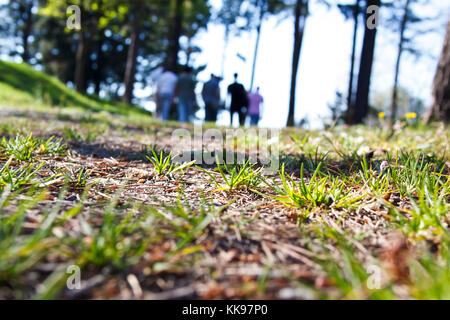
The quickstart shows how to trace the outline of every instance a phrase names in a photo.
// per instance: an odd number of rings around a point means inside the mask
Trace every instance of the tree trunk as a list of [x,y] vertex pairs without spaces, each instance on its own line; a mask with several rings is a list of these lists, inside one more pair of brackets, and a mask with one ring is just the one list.
[[356,53],[357,36],[358,30],[358,21],[360,10],[360,0],[356,0],[356,2],[354,8],[354,26],[353,39],[352,46],[351,65],[349,79],[349,84],[347,101],[347,105],[348,109],[350,109],[352,104],[353,98],[353,88],[354,76],[354,72]]
[[101,88],[101,84],[103,79],[103,73],[104,63],[103,61],[104,57],[103,53],[102,48],[104,41],[104,35],[102,30],[99,30],[99,37],[97,45],[97,60],[96,58],[97,69],[95,72],[95,93],[96,95],[100,95]]
[[78,38],[78,43],[76,56],[75,75],[75,79],[74,79],[76,90],[79,92],[85,92],[86,88],[86,82],[85,75],[87,55],[88,50],[88,46],[86,37],[85,32],[83,28],[79,31]]
[[29,44],[29,38],[32,32],[33,24],[33,15],[32,10],[33,6],[32,2],[27,4],[23,4],[22,8],[23,12],[26,16],[24,19],[24,24],[22,32],[22,36],[23,48],[22,58],[23,62],[24,62],[28,63],[30,59]]
[[253,91],[254,80],[256,67],[257,58],[260,40],[262,24],[264,17],[266,11],[265,4],[260,4],[259,20],[258,25],[256,29],[257,33],[257,36],[255,46],[253,61],[252,68],[251,78],[250,87],[250,91]]
[[408,17],[408,13],[410,2],[410,0],[406,0],[404,11],[400,27],[400,37],[398,45],[398,50],[395,71],[394,84],[392,97],[391,108],[391,113],[389,123],[391,126],[395,121],[397,116],[398,104],[398,83],[400,68],[401,59],[404,49],[404,45],[405,39],[404,35],[406,28]]
[[137,59],[139,47],[140,27],[136,18],[132,24],[131,39],[130,45],[128,49],[126,67],[124,80],[125,88],[125,93],[123,98],[123,102],[130,104],[132,103],[134,85],[135,83],[135,78],[137,63]]
[[[355,105],[353,105],[349,114],[349,124],[361,124],[367,115],[369,110],[369,99],[370,85],[375,48],[376,32],[376,28],[370,29],[366,26],[364,37],[363,46],[361,55],[357,89]],[[368,0],[366,6],[366,21],[368,21],[370,17],[367,9],[374,5],[379,7],[381,4],[380,0]]]
[[450,20],[449,20],[446,31],[446,35],[442,51],[434,80],[433,89],[433,103],[426,115],[425,120],[427,122],[434,121],[442,121],[446,123],[450,123]]
[[308,0],[296,0],[295,13],[294,38],[294,41],[292,67],[291,81],[290,96],[289,111],[288,115],[287,126],[291,126],[291,127],[295,125],[295,104],[296,92],[297,76],[299,63],[302,44],[306,21],[308,13]]
[[99,97],[101,89],[101,84],[103,80],[104,58],[104,56],[102,48],[105,41],[104,30],[99,26],[103,8],[102,5],[104,3],[100,3],[96,16],[95,26],[95,30],[97,30],[96,47],[96,63],[97,67],[94,73],[94,78],[95,94]]
[[255,76],[256,64],[259,46],[260,41],[261,29],[262,23],[260,22],[257,28],[257,36],[255,46],[255,48],[253,60],[251,77],[250,90],[251,91],[253,91],[254,81]]
[[191,57],[194,51],[192,44],[192,37],[194,36],[188,35],[187,36],[187,41],[186,58],[186,66],[189,66],[191,62]]
[[178,66],[178,54],[180,50],[180,45],[179,40],[181,36],[182,32],[183,16],[183,8],[184,0],[176,0],[175,13],[174,17],[172,34],[170,42],[168,57],[168,64],[170,68],[171,68],[173,72],[177,72]]

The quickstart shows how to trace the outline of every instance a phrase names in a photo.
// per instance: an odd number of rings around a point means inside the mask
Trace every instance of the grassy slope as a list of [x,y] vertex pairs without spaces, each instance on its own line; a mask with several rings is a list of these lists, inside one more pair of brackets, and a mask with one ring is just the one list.
[[29,106],[37,107],[41,106],[73,107],[94,112],[106,111],[111,113],[124,115],[133,114],[148,114],[147,112],[136,107],[120,103],[111,103],[94,96],[83,95],[69,88],[57,79],[48,75],[43,72],[36,71],[26,64],[17,64],[8,62],[0,61],[0,105],[4,105],[16,107]]

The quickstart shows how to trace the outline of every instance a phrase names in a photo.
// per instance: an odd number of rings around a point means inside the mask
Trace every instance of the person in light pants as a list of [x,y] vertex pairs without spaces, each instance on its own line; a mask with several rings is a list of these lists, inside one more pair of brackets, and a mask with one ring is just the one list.
[[159,104],[162,111],[162,120],[165,121],[169,120],[170,116],[171,108],[173,100],[174,100],[176,84],[177,84],[178,78],[169,68],[165,68],[164,73],[159,77],[158,82],[158,92],[157,90],[158,100]]

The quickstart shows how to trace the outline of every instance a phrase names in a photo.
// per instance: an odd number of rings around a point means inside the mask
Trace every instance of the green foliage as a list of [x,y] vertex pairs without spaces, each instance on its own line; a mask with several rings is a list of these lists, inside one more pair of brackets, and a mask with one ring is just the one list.
[[95,141],[97,137],[97,134],[90,130],[89,130],[85,133],[84,133],[80,130],[78,130],[74,128],[68,127],[64,127],[65,138],[69,140],[71,140],[89,142]]
[[[338,295],[329,296],[318,293],[321,298],[346,299],[364,299],[391,300],[397,298],[393,288],[396,285],[381,272],[382,268],[381,263],[374,257],[367,257],[365,253],[358,255],[358,248],[347,234],[343,234],[334,228],[324,223],[312,231],[321,238],[322,243],[320,247],[323,251],[316,260],[322,268],[328,278],[337,289]],[[442,234],[442,244],[438,252],[432,253],[427,250],[421,253],[415,260],[413,256],[404,258],[409,270],[407,289],[413,298],[421,300],[445,300],[450,298],[450,263],[449,250],[450,246],[448,230]],[[330,240],[335,242],[333,251],[326,242]],[[365,263],[361,260],[363,255]],[[372,273],[375,270],[378,274]]]
[[306,135],[303,139],[293,136],[290,137],[296,144],[303,154],[304,154],[305,158],[304,162],[307,170],[311,171],[315,171],[320,164],[326,162],[329,152],[325,153],[319,152],[319,146],[317,146],[313,150],[313,145],[308,142],[310,137]]
[[[47,31],[40,34],[41,43],[39,45],[47,71],[59,76],[62,81],[74,81],[74,74],[73,70],[79,67],[79,61],[74,61],[75,54],[72,50],[80,39],[80,34],[84,34],[84,39],[90,43],[84,55],[89,62],[86,66],[83,80],[87,87],[91,85],[95,87],[97,94],[101,89],[110,99],[120,99],[115,86],[123,82],[131,67],[138,77],[132,76],[131,81],[140,76],[144,85],[147,81],[148,74],[167,57],[167,52],[173,50],[174,44],[182,36],[192,39],[198,31],[206,26],[210,16],[210,7],[208,2],[203,0],[184,0],[180,2],[164,0],[131,1],[121,0],[108,0],[74,1],[70,4],[78,5],[81,9],[82,19],[81,30],[69,30],[60,24],[55,32],[51,26],[66,18],[67,2],[62,0],[46,1],[39,8],[41,28]],[[188,47],[181,49],[186,51],[187,56],[197,52],[201,49],[189,43]],[[135,46],[129,44],[136,39],[138,48],[133,62],[127,58]],[[60,40],[57,36],[62,28],[67,34]],[[58,58],[54,54],[55,43],[59,51]],[[175,28],[176,21],[180,21],[180,28]],[[176,3],[181,3],[181,9],[176,9]],[[141,63],[142,60],[151,63]],[[137,65],[134,69],[131,64]]]
[[66,144],[63,144],[62,140],[53,141],[55,137],[50,137],[47,141],[40,138],[35,138],[30,134],[26,136],[17,135],[8,139],[5,136],[0,143],[0,152],[8,156],[13,156],[16,160],[21,161],[26,161],[31,160],[33,156],[40,155],[63,155],[67,148]]
[[[375,258],[371,257],[372,262],[367,258],[365,265],[358,256],[358,248],[352,242],[347,234],[343,234],[334,228],[324,223],[313,229],[314,233],[319,236],[322,242],[321,249],[324,251],[316,260],[328,278],[337,289],[338,296],[322,296],[322,298],[345,299],[375,299],[379,300],[394,299],[395,295],[390,284],[383,284],[381,279],[377,279],[371,283],[370,266],[377,268],[377,270],[382,270]],[[332,251],[327,244],[328,239],[336,242]],[[381,273],[373,276],[382,276]],[[368,265],[367,260],[372,263]]]
[[81,220],[91,240],[87,243],[80,243],[82,250],[81,256],[78,258],[85,264],[89,263],[101,266],[111,263],[118,268],[122,268],[137,263],[149,244],[155,241],[155,235],[152,227],[148,223],[152,211],[144,211],[143,215],[138,215],[139,210],[139,205],[131,209],[122,217],[119,213],[117,198],[112,200],[105,209],[103,220],[101,225],[97,227],[90,225],[82,219]]
[[228,32],[232,31],[234,33],[238,33],[242,29],[249,28],[249,24],[245,27],[241,27],[236,24],[237,20],[241,17],[248,18],[249,12],[244,12],[242,9],[245,0],[224,0],[221,7],[217,13],[216,12],[215,21],[225,26],[227,31]]
[[17,64],[8,62],[0,61],[0,105],[16,106],[57,107],[72,107],[87,111],[97,112],[106,111],[114,114],[131,115],[135,114],[140,115],[149,115],[143,109],[119,103],[113,103],[91,96],[81,94],[67,87],[60,81],[42,72],[34,70],[28,65],[24,64]]
[[[88,185],[88,181],[91,176],[91,171],[83,167],[77,170],[74,170],[74,168],[70,167],[62,169],[61,173],[64,178],[65,181],[70,185],[76,188],[83,188],[87,186]],[[99,181],[89,184],[91,187],[97,183]]]
[[15,169],[10,168],[10,165],[13,158],[11,157],[3,166],[0,172],[0,190],[4,190],[3,189],[8,186],[12,191],[14,191],[25,185],[29,184],[35,177],[44,164],[42,163],[36,167],[36,166],[32,164],[24,165],[19,168]]
[[[447,299],[449,295],[449,273],[448,236],[450,185],[446,148],[450,136],[444,127],[405,127],[388,139],[377,129],[336,127],[324,132],[292,130],[281,136],[280,144],[286,146],[279,176],[267,181],[258,165],[221,163],[196,174],[204,188],[190,185],[184,192],[183,179],[174,182],[178,175],[159,181],[167,194],[179,189],[183,190],[175,201],[167,197],[163,202],[157,199],[159,189],[151,185],[126,185],[114,195],[108,192],[117,188],[117,180],[126,179],[122,169],[128,168],[124,159],[117,164],[107,158],[95,174],[104,177],[102,184],[93,185],[90,164],[80,168],[84,158],[75,153],[66,159],[52,159],[45,163],[38,156],[48,154],[66,154],[63,142],[28,136],[29,132],[64,135],[68,122],[79,122],[75,129],[66,132],[66,138],[82,140],[91,132],[93,140],[108,130],[129,140],[152,141],[171,132],[173,124],[157,125],[147,117],[90,113],[80,110],[56,110],[46,107],[44,119],[26,119],[21,109],[8,116],[1,127],[6,148],[0,147],[0,283],[2,297],[21,299],[77,298],[77,292],[66,290],[67,266],[78,265],[88,280],[93,275],[108,275],[98,291],[87,289],[82,293],[97,298],[106,298],[107,284],[132,271],[138,278],[155,279],[176,274],[189,284],[192,279],[185,275],[194,269],[203,277],[216,279],[219,269],[210,261],[223,251],[231,260],[230,265],[258,264],[261,272],[243,286],[249,297],[267,297],[276,289],[302,294],[322,299]],[[385,264],[385,253],[390,254],[390,242],[381,248],[378,241],[391,231],[402,235],[408,248],[404,261],[410,272],[405,274],[405,281],[398,284]],[[179,168],[171,154],[145,150],[156,171],[169,175]],[[373,279],[372,267],[381,269],[383,276],[379,290],[369,285]],[[3,149],[30,157],[26,164],[14,155],[5,155]],[[281,222],[261,229],[261,219],[277,221],[279,213]],[[363,145],[375,151],[370,156],[357,154]],[[198,196],[198,189],[203,189],[207,197],[214,196],[215,202]],[[145,194],[136,194],[146,202],[135,201],[132,193],[145,189]],[[307,266],[307,275],[291,272],[299,267]],[[295,238],[295,230],[288,218],[298,223],[299,237]],[[250,142],[245,139],[237,139],[236,149]],[[210,176],[219,189],[214,190],[207,183]],[[80,195],[72,202],[66,195],[70,189],[70,195]],[[239,158],[240,154],[224,149],[223,155],[230,153]],[[283,211],[276,201],[292,208]],[[148,283],[141,282],[145,298]],[[278,274],[287,287],[279,287]],[[114,181],[108,186],[109,177],[114,174]],[[289,139],[295,133],[300,139]],[[214,193],[218,190],[235,191]],[[286,225],[291,229],[285,234]]]
[[[200,168],[202,170],[210,176],[218,187],[221,187],[216,191],[223,190],[234,190],[244,186],[251,189],[258,188],[266,179],[262,173],[263,168],[255,169],[256,164],[250,164],[250,158],[244,164],[229,165],[225,163],[221,165],[218,156],[216,159],[217,165],[217,169],[226,185],[224,188],[213,175],[204,169]],[[227,178],[227,173],[231,177]]]
[[[414,95],[406,89],[402,87],[398,87],[397,97],[398,113],[398,119],[402,118],[409,112],[416,112],[419,118],[424,112],[426,108],[424,101]],[[392,102],[392,89],[382,92],[374,94],[373,103],[377,110],[386,114],[390,114],[390,110]],[[380,119],[381,122],[386,120]]]
[[192,166],[195,162],[195,160],[191,162],[182,164],[178,164],[174,163],[175,157],[172,157],[172,151],[167,155],[164,154],[164,151],[161,151],[159,157],[153,147],[149,146],[151,153],[152,153],[151,157],[146,156],[148,160],[152,163],[156,172],[160,175],[171,175],[179,171],[183,172],[183,170]]
[[193,241],[204,231],[217,215],[228,207],[231,203],[216,210],[211,203],[207,203],[204,197],[200,209],[194,209],[186,199],[182,202],[180,196],[174,205],[162,205],[170,215],[165,214],[153,209],[153,213],[159,218],[169,224],[173,231],[168,231],[179,239],[176,244],[175,248],[168,254],[169,257],[179,252],[186,247],[189,243]]
[[27,137],[19,136],[19,135],[13,138],[8,139],[3,136],[0,146],[2,153],[8,156],[12,156],[19,161],[26,161],[31,159],[34,153],[38,148],[40,143],[39,139],[33,137],[30,133]]
[[293,177],[285,173],[284,164],[279,175],[282,182],[281,188],[274,180],[270,187],[279,195],[272,197],[286,205],[301,208],[305,208],[319,207],[323,205],[329,206],[333,205],[338,206],[345,206],[357,201],[357,198],[352,198],[352,194],[346,192],[345,184],[337,179],[330,176],[320,177],[322,163],[319,164],[308,183],[304,176],[304,166],[302,162],[300,173],[300,181],[296,182]]
[[51,228],[56,218],[55,211],[46,215],[41,225],[42,228],[37,229],[32,235],[23,237],[20,236],[23,229],[27,210],[31,209],[44,199],[46,192],[34,193],[32,200],[24,200],[20,201],[17,209],[13,214],[8,214],[5,207],[8,203],[15,195],[11,194],[9,190],[3,190],[0,203],[0,281],[10,280],[24,272],[41,260],[55,245],[55,241],[50,239]]
[[409,195],[412,206],[412,210],[401,210],[390,203],[385,201],[384,202],[394,220],[392,221],[407,234],[413,237],[421,238],[422,236],[441,235],[447,232],[444,220],[450,209],[448,201],[450,194],[450,180],[447,178],[445,183],[439,182],[439,178],[435,177],[429,177],[426,182],[419,187],[416,192],[416,196]]
[[40,153],[38,154],[49,155],[57,155],[62,156],[66,155],[67,147],[67,145],[63,143],[62,139],[56,140],[54,140],[54,137],[51,137],[47,140],[41,140],[40,148],[38,152]]
[[[36,3],[36,0],[12,0],[8,1],[2,1],[0,4],[0,40],[4,46],[1,50],[3,54],[9,53],[10,56],[15,57],[20,56],[25,61],[29,60],[34,52],[28,45],[28,50],[23,49],[21,53],[15,46],[15,43],[21,43],[22,38],[28,35],[28,37],[35,34],[32,25],[33,17],[29,17],[33,15],[33,9]],[[9,40],[5,42],[5,38]]]
[[441,176],[443,171],[445,168],[445,157],[437,158],[436,156],[428,157],[423,154],[416,156],[412,153],[400,151],[392,162],[390,154],[388,156],[388,162],[395,164],[388,168],[388,174],[393,183],[402,197],[412,194],[425,183],[430,183],[430,181],[434,181],[434,190],[437,185],[442,182]]
[[450,300],[450,247],[449,236],[448,232],[442,244],[439,254],[432,254],[428,251],[416,261],[411,262],[411,277],[414,281],[414,284],[411,290],[411,293],[414,298],[420,300]]
[[372,166],[369,167],[368,160],[364,157],[361,163],[360,176],[365,185],[369,187],[371,191],[375,193],[378,196],[384,196],[387,192],[391,190],[391,185],[389,175],[384,172],[377,172],[373,170]]

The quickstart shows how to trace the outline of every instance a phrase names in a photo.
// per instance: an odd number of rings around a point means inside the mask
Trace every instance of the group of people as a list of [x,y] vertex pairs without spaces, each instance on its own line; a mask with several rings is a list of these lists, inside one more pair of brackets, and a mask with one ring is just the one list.
[[263,102],[263,98],[260,93],[260,89],[258,86],[255,92],[247,92],[242,84],[238,83],[238,75],[236,72],[234,75],[234,82],[228,86],[228,94],[231,95],[230,112],[230,120],[232,125],[234,114],[238,113],[239,121],[240,126],[244,126],[247,115],[250,117],[250,126],[257,126],[262,114],[261,105]]
[[[156,83],[157,90],[156,95],[156,117],[164,121],[169,120],[174,102],[176,101],[179,122],[188,122],[193,114],[196,103],[195,87],[196,83],[191,67],[186,66],[178,77],[170,68],[165,68],[159,67],[154,73],[152,77]],[[262,109],[263,97],[261,96],[259,87],[253,92],[247,92],[244,86],[238,82],[238,74],[234,73],[234,82],[228,86],[227,92],[231,97],[231,101],[229,107],[230,117],[232,126],[234,114],[238,114],[240,126],[244,126],[246,118],[248,115],[250,119],[250,125],[257,126],[262,114]],[[201,95],[205,106],[205,121],[210,122],[216,122],[218,113],[221,107],[220,78],[211,73],[211,78],[203,84]]]
[[178,76],[169,68],[165,68],[159,67],[153,75],[153,78],[156,83],[157,90],[156,95],[156,107],[155,116],[159,119],[166,121],[170,118],[172,106],[176,97],[177,101],[178,120],[181,122],[188,122],[189,118],[193,111],[193,107],[195,102],[195,81],[190,67],[185,67],[180,75]]

